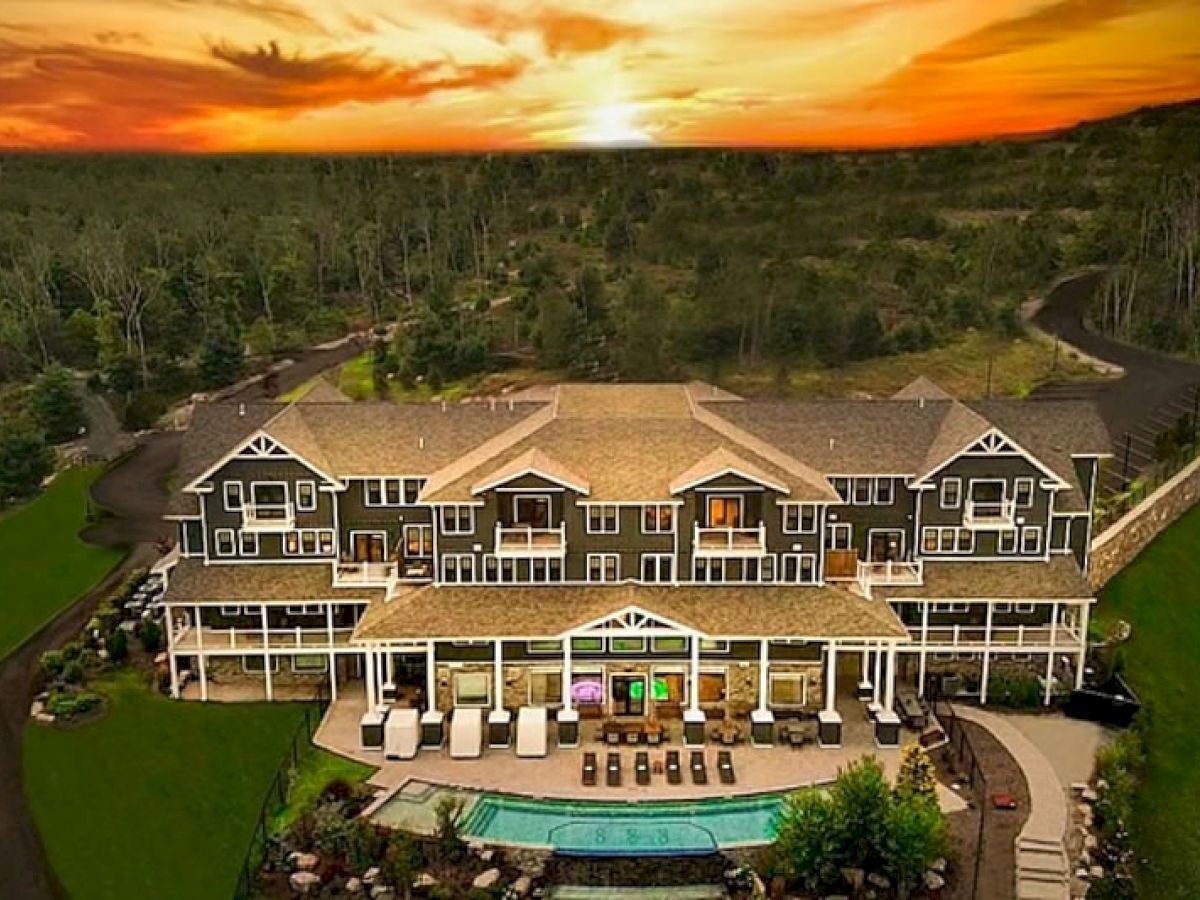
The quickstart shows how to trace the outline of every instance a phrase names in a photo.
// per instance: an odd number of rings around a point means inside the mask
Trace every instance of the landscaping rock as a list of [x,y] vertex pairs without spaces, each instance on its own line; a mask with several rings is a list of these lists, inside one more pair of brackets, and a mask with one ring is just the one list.
[[302,895],[306,895],[315,888],[320,885],[321,879],[317,874],[307,871],[299,871],[291,874],[289,881],[290,885],[294,891]]
[[371,897],[375,900],[385,900],[394,897],[394,892],[390,887],[378,884],[371,888]]
[[487,890],[495,886],[500,880],[501,874],[499,869],[493,867],[476,876],[472,883],[473,888]]
[[476,855],[481,854],[485,848],[485,845],[479,841],[471,841],[467,843],[468,851]]
[[1082,800],[1090,804],[1094,804],[1098,799],[1098,793],[1093,789],[1089,787],[1083,790],[1080,795]]
[[356,876],[348,879],[345,885],[345,892],[352,894],[359,894],[363,889],[362,879]]
[[931,864],[930,869],[939,874],[944,874],[947,869],[947,860],[944,858],[938,858]]
[[767,889],[762,879],[757,872],[752,872],[752,897],[757,898],[763,898],[767,897]]
[[44,724],[52,724],[56,721],[56,717],[53,714],[45,712],[40,712],[34,717],[37,722]]
[[36,699],[31,703],[30,716],[36,719],[44,710],[44,702]]
[[857,892],[862,889],[866,875],[865,870],[858,868],[842,868],[841,873],[847,884],[851,887],[852,891]]
[[1083,847],[1085,850],[1092,851],[1098,849],[1099,844],[1096,836],[1092,834],[1087,834],[1084,838],[1083,843]]
[[924,882],[926,890],[933,892],[940,890],[945,886],[946,882],[942,875],[934,871],[930,870],[925,875]]
[[871,873],[866,878],[867,882],[874,887],[882,891],[887,891],[890,886],[890,880],[884,875],[876,873]]
[[1088,870],[1089,877],[1094,880],[1103,878],[1105,873],[1104,867],[1097,865],[1093,865]]
[[519,898],[524,898],[532,891],[532,878],[527,875],[521,875],[512,883],[511,890],[514,895]]
[[413,883],[413,888],[417,890],[425,889],[429,889],[438,885],[438,880],[430,872],[423,872],[417,876]]
[[380,869],[376,865],[367,869],[362,878],[364,885],[371,886],[375,884],[378,880],[380,875]]
[[298,871],[311,871],[315,869],[319,862],[319,858],[316,854],[299,852],[293,852],[290,856],[290,861],[294,869]]
[[1089,879],[1088,869],[1084,867],[1076,868],[1075,876],[1080,879],[1085,881]]

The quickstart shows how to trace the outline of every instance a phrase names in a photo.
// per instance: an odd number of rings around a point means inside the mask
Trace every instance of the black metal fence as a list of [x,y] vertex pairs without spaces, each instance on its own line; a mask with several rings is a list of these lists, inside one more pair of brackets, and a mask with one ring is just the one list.
[[947,749],[955,758],[959,780],[969,788],[971,799],[979,813],[975,852],[971,857],[968,883],[971,887],[970,897],[974,900],[985,900],[980,893],[980,877],[989,834],[989,819],[992,808],[989,800],[990,794],[988,783],[971,740],[950,702],[935,694],[933,702],[934,713],[946,732],[949,743]]
[[313,750],[312,737],[329,705],[328,684],[323,682],[311,704],[305,707],[303,717],[292,734],[289,745],[274,774],[261,802],[254,829],[244,857],[236,886],[233,893],[233,900],[248,900],[254,896],[263,863],[266,844],[271,832],[271,822],[286,803],[291,786],[305,756]]

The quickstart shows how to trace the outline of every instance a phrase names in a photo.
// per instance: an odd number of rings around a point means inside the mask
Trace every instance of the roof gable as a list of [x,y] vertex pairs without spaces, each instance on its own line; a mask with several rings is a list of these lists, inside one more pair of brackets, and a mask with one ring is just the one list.
[[671,494],[678,494],[723,476],[732,474],[785,494],[791,493],[788,487],[766,473],[763,469],[724,447],[715,450],[682,473],[670,483]]
[[562,487],[587,495],[590,489],[587,480],[577,475],[568,468],[536,448],[532,448],[506,464],[500,467],[474,484],[470,492],[475,495],[488,491],[526,475],[537,475]]

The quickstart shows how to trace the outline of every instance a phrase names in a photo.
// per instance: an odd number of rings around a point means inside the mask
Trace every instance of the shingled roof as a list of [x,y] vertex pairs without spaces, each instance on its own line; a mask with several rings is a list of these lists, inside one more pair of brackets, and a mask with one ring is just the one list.
[[945,600],[968,599],[1089,599],[1094,595],[1072,554],[1053,555],[1048,561],[1036,560],[994,561],[990,562],[976,561],[965,562],[926,560],[924,567],[924,583],[920,586],[877,589],[889,599],[919,598]]

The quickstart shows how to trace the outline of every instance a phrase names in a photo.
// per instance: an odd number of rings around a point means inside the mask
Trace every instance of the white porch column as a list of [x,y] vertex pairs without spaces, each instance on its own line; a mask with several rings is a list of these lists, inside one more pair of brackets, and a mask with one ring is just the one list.
[[767,712],[768,708],[769,674],[769,640],[763,637],[760,641],[759,663],[758,708],[759,712]]
[[1057,621],[1059,613],[1059,603],[1051,603],[1050,632],[1048,644],[1049,650],[1047,657],[1047,662],[1045,678],[1045,688],[1043,701],[1044,705],[1049,705],[1052,698],[1051,682],[1053,677],[1055,656],[1055,649],[1057,634]]
[[896,646],[894,642],[888,645],[887,656],[887,668],[885,686],[885,690],[884,709],[888,711],[892,710],[894,705],[894,696],[896,676]]
[[918,696],[923,699],[925,695],[927,671],[928,635],[930,602],[922,603],[921,646],[919,652],[919,673]]
[[694,713],[699,712],[699,664],[700,638],[692,635],[690,649],[689,692],[689,710]]
[[872,652],[874,669],[872,681],[872,702],[875,707],[879,706],[881,702],[882,687],[883,649],[882,644],[876,646]]
[[329,654],[330,695],[330,701],[334,703],[338,699],[337,676],[337,652],[332,649]]
[[1079,631],[1080,648],[1078,652],[1078,659],[1076,668],[1075,689],[1080,690],[1083,686],[1084,670],[1086,662],[1086,658],[1090,612],[1090,602],[1083,602],[1080,609]]
[[992,632],[994,604],[989,599],[986,609],[984,649],[983,647],[980,693],[980,705],[986,705],[988,696],[988,686],[990,670],[990,650],[992,642]]
[[572,710],[573,699],[571,694],[572,674],[572,640],[569,636],[562,641],[563,650],[562,675],[562,709],[568,712]]
[[365,653],[365,694],[368,712],[372,711],[376,705],[375,680],[375,652],[373,647],[367,646]]
[[269,635],[268,606],[264,603],[260,605],[261,634],[263,651],[265,695],[267,701],[273,700],[273,685],[271,659],[269,652]]
[[197,645],[197,659],[201,701],[208,701],[206,662],[204,653],[203,632],[200,614],[201,607],[197,604],[193,611],[196,625]]
[[493,690],[494,698],[493,707],[495,712],[500,712],[504,710],[503,696],[504,688],[502,647],[502,641],[498,639],[494,641],[493,676]]
[[865,684],[870,682],[869,650],[863,649],[861,653],[861,658],[860,681]]
[[334,643],[334,633],[333,602],[326,604],[326,617],[327,639],[329,646],[332,647]]
[[437,680],[435,643],[431,640],[427,644],[426,674],[427,706],[427,711],[437,712]]
[[826,667],[825,678],[825,711],[831,713],[836,711],[836,659],[837,655],[836,642],[831,639],[827,645]]

